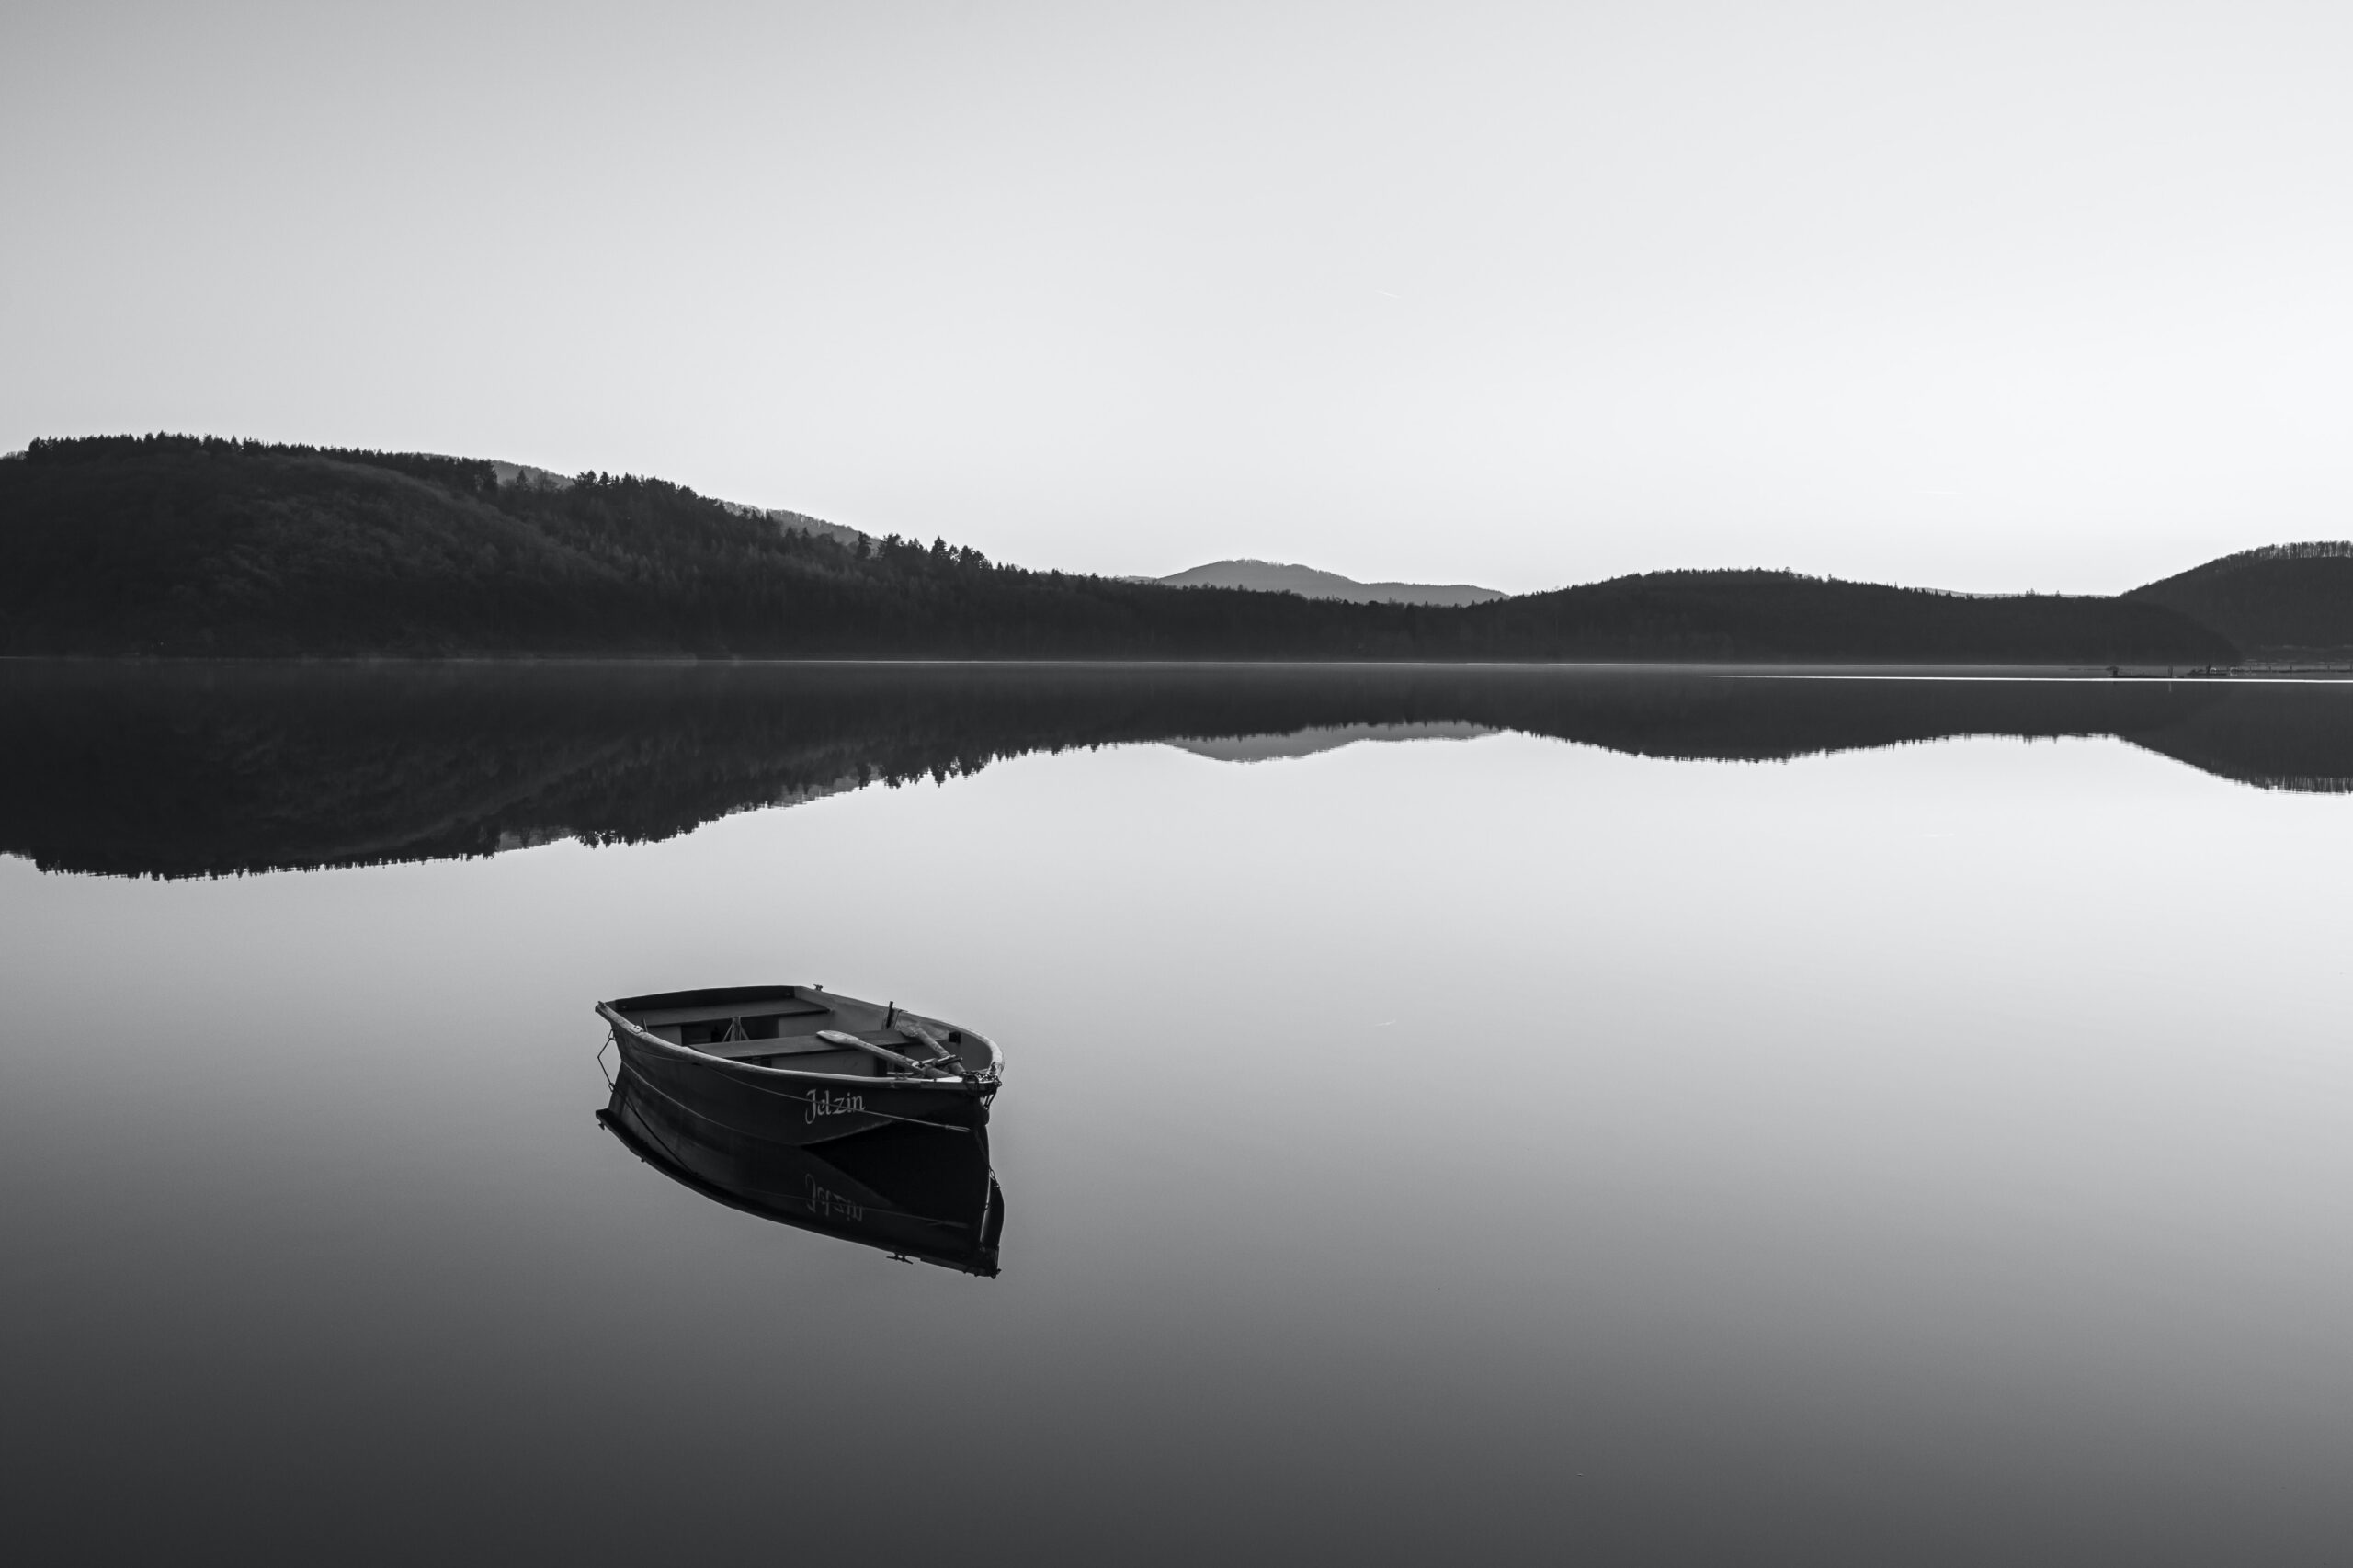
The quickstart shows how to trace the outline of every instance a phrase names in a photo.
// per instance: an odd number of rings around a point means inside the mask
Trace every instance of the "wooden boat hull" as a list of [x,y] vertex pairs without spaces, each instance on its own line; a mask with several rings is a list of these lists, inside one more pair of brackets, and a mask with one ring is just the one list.
[[678,1105],[739,1135],[787,1146],[816,1144],[890,1126],[910,1124],[969,1133],[986,1125],[990,1087],[806,1074],[729,1062],[619,1030],[615,1035],[624,1069]]
[[[985,1056],[984,1067],[958,1077],[856,1074],[836,1071],[808,1071],[729,1059],[663,1038],[616,1009],[651,1002],[721,997],[747,1010],[775,1005],[775,996],[792,988],[738,988],[599,1004],[625,1070],[674,1106],[744,1137],[787,1146],[813,1145],[891,1127],[912,1126],[970,1133],[983,1128],[997,1085],[995,1048],[975,1035],[967,1048]],[[868,1007],[879,1018],[882,1009],[843,997],[837,1004],[845,1011]]]
[[736,1132],[667,1099],[625,1067],[597,1119],[637,1156],[682,1185],[719,1203],[774,1222],[980,1276],[995,1277],[1005,1211],[1003,1198],[990,1167],[985,1133],[940,1131],[901,1125],[815,1148],[789,1146]]

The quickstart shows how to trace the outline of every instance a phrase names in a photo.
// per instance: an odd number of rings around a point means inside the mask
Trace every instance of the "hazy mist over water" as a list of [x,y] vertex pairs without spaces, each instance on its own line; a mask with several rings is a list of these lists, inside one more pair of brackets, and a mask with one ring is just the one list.
[[[1883,739],[1868,682],[1620,685],[1556,672],[1544,690],[1208,687],[1140,691],[1117,713],[1077,676],[1013,707],[1014,676],[931,699],[802,671],[788,689],[708,710],[748,752],[651,726],[663,762],[576,766],[613,737],[516,672],[475,733],[484,773],[560,756],[485,817],[457,790],[448,830],[383,818],[424,858],[186,879],[203,845],[330,844],[233,759],[302,781],[301,746],[442,756],[392,699],[347,701],[352,731],[233,680],[71,703],[146,747],[188,812],[131,854],[184,881],[47,871],[0,858],[0,985],[13,1004],[0,1127],[0,1271],[12,1343],[5,1437],[18,1540],[37,1558],[870,1557],[933,1549],[970,1561],[2335,1562],[2352,1519],[2341,1481],[2353,1429],[2353,1077],[2338,994],[2352,802],[2325,788],[2257,787],[2117,731],[2318,756],[2353,727],[2353,687],[2302,687],[2292,710],[2151,683],[1986,683],[1993,705]],[[970,1020],[1007,1052],[990,1155],[1007,1204],[999,1278],[975,1279],[750,1218],[661,1178],[598,1127],[597,997],[770,979],[819,983]],[[584,778],[612,789],[621,839],[446,858]],[[825,749],[903,786],[786,793]],[[0,699],[18,756],[49,711],[21,670]],[[0,813],[21,853],[22,791]]]

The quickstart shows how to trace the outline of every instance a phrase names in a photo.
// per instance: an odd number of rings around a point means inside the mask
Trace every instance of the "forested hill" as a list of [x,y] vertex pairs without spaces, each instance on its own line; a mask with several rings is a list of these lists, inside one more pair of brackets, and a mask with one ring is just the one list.
[[2232,642],[2164,602],[2089,597],[1969,597],[1762,572],[1665,573],[1468,606],[1358,603],[1214,587],[1178,588],[994,564],[972,550],[890,539],[872,545],[799,531],[660,480],[583,473],[567,486],[506,483],[490,461],[172,437],[40,441],[0,464],[0,651],[14,653],[204,655],[680,654],[790,657],[1732,661],[2194,665],[2234,661]]
[[2342,657],[2353,651],[2353,542],[2312,542],[2267,547],[2227,556],[2132,591],[2126,598],[2176,608],[2229,638],[2252,658]]

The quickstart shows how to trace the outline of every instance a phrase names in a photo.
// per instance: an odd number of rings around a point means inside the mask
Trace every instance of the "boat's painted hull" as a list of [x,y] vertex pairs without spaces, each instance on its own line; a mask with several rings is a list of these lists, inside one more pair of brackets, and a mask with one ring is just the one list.
[[1004,1216],[1003,1199],[990,1170],[985,1133],[938,1131],[898,1125],[818,1149],[790,1147],[736,1132],[669,1101],[624,1066],[599,1120],[645,1162],[707,1198],[762,1219],[979,1275],[995,1276]]
[[972,1132],[985,1126],[995,1083],[855,1076],[796,1072],[727,1061],[617,1024],[612,1031],[624,1068],[673,1104],[740,1136],[788,1146],[816,1144],[885,1127],[910,1125]]

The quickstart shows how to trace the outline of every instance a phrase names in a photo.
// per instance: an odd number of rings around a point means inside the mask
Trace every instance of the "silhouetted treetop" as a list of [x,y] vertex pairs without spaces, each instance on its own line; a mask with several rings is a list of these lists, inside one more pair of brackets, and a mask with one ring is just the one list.
[[1176,587],[1001,565],[942,538],[845,541],[655,478],[593,472],[563,481],[499,483],[498,465],[476,460],[175,436],[40,440],[0,467],[0,651],[19,653],[213,655],[675,654],[762,657],[1532,661],[1574,660],[2191,665],[2234,661],[2232,642],[2154,597],[1964,597],[1761,571],[1661,573],[1473,605],[1358,603],[1222,587]]

